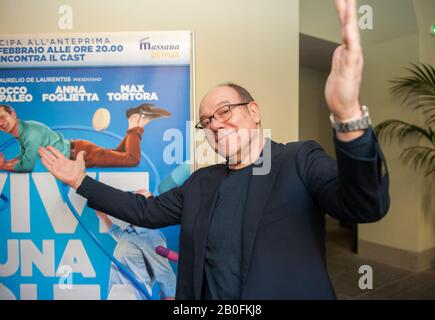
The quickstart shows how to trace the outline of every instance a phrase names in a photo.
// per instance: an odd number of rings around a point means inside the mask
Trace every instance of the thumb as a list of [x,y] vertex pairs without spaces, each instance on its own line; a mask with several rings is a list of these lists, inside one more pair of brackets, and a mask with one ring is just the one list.
[[81,151],[77,154],[76,161],[83,162],[84,162],[84,157],[86,153],[85,151]]

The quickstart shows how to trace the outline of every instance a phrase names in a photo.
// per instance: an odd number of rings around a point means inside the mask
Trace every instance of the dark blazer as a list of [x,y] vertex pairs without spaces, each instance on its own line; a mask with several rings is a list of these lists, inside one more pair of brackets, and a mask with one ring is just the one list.
[[[364,223],[377,221],[385,215],[389,207],[388,176],[382,152],[375,138],[375,153],[372,159],[356,159],[336,146],[337,161],[328,156],[317,142],[312,141],[289,143],[285,145],[271,141],[272,163],[269,175],[252,175],[246,203],[243,228],[242,287],[241,299],[336,299],[327,271],[325,253],[325,212],[336,218],[354,223]],[[146,199],[142,196],[118,190],[86,177],[76,192],[88,199],[88,206],[138,226],[150,228],[159,228],[180,223],[179,262],[176,299],[202,299],[204,264],[207,234],[216,194],[221,180],[228,170],[226,164],[219,164],[195,171],[184,184],[157,197]]]

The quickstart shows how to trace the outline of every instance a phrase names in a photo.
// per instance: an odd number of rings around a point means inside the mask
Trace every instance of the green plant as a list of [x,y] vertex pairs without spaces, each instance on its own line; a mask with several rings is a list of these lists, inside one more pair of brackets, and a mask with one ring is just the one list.
[[[404,106],[422,114],[424,122],[424,126],[419,126],[403,121],[394,119],[385,121],[375,127],[375,131],[381,140],[391,142],[395,140],[401,145],[410,138],[414,137],[418,138],[418,145],[407,147],[403,149],[400,158],[407,164],[413,165],[416,170],[424,170],[425,177],[435,173],[435,135],[434,131],[435,125],[435,68],[427,64],[412,64],[412,67],[406,69],[410,72],[409,76],[397,78],[390,82],[393,84],[390,90],[394,97],[401,100],[401,102]],[[426,143],[421,143],[423,139]]]

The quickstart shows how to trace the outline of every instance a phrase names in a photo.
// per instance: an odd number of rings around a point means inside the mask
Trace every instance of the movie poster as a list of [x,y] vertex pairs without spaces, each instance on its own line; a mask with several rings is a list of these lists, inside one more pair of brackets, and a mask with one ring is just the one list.
[[189,175],[190,138],[189,127],[191,104],[191,32],[129,32],[115,33],[33,35],[2,36],[0,43],[0,164],[0,299],[172,299],[175,294],[177,268],[179,227],[175,226],[154,230],[134,226],[86,207],[86,200],[51,175],[40,161],[37,152],[39,146],[54,146],[63,156],[74,160],[81,153],[84,157],[88,175],[102,182],[127,191],[156,195],[182,183]]

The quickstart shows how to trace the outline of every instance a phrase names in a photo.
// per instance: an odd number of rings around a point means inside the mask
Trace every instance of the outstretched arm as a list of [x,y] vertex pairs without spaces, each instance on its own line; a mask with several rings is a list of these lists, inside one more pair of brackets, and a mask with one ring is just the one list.
[[[98,217],[106,226],[109,230],[113,225],[113,224],[109,217],[103,212],[96,210],[95,212]],[[152,194],[147,190],[143,189],[135,191],[137,192],[134,193],[142,195],[147,198],[152,197]]]
[[14,158],[10,160],[6,160],[3,154],[1,152],[0,154],[0,170],[11,171],[15,171],[14,169],[15,165],[19,162],[19,159],[18,158]]
[[58,179],[76,189],[78,194],[88,199],[87,205],[91,208],[100,211],[136,226],[151,228],[159,228],[180,223],[183,204],[183,187],[175,188],[155,198],[151,197],[147,199],[141,194],[135,194],[117,189],[95,180],[86,175],[85,170],[85,164],[82,151],[77,155],[77,159],[73,161],[67,158],[60,152],[53,147],[39,148],[39,153],[42,162],[51,173]]

